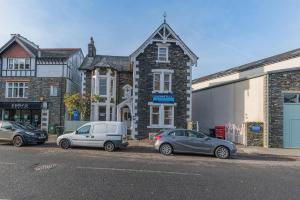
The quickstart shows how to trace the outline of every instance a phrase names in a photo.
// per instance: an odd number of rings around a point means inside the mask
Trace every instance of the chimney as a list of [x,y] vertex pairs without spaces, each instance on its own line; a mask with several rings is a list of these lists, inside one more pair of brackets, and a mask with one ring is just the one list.
[[95,57],[96,55],[96,49],[94,43],[93,37],[90,38],[90,43],[88,45],[88,57]]

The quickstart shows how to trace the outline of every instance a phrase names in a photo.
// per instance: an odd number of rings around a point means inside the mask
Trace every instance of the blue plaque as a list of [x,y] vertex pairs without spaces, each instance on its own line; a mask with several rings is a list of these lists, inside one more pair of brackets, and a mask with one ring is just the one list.
[[256,133],[261,133],[262,129],[261,125],[257,124],[255,124],[250,127],[251,132]]

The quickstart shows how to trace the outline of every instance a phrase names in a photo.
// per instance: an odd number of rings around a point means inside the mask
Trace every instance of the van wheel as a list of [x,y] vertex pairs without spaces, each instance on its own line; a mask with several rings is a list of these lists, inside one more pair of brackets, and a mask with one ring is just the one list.
[[23,144],[24,143],[22,137],[20,136],[15,136],[13,139],[13,145],[16,147],[21,147]]
[[70,143],[69,140],[65,139],[62,139],[60,142],[60,147],[63,149],[68,149],[70,147]]
[[106,142],[104,146],[105,151],[112,152],[115,150],[115,146],[113,142]]

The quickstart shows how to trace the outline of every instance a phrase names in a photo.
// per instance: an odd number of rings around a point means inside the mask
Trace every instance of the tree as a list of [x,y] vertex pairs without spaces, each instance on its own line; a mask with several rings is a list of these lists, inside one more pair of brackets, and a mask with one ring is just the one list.
[[100,96],[98,95],[92,95],[94,96],[86,95],[81,95],[78,93],[76,93],[71,95],[69,94],[65,94],[64,98],[64,102],[67,109],[68,114],[72,115],[75,110],[79,111],[80,113],[80,120],[89,120],[90,110],[91,102],[96,102],[100,101]]

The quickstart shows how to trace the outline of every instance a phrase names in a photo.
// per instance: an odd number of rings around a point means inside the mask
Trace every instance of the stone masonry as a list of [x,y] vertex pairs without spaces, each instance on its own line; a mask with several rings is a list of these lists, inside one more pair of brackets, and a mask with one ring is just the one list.
[[269,74],[268,85],[269,90],[268,94],[269,98],[268,97],[269,113],[269,147],[283,148],[283,96],[282,91],[300,91],[300,70],[296,70],[298,71],[281,72]]
[[177,128],[186,128],[187,124],[187,95],[186,91],[190,88],[186,87],[188,82],[187,77],[190,74],[187,74],[187,62],[189,61],[189,57],[185,55],[183,51],[179,46],[174,43],[170,43],[169,50],[169,57],[170,63],[156,63],[157,57],[158,47],[156,43],[154,42],[144,49],[144,52],[139,55],[136,60],[140,63],[136,66],[139,68],[138,76],[139,75],[138,83],[139,87],[138,90],[137,117],[138,115],[137,128],[139,137],[146,137],[151,132],[156,132],[160,129],[150,129],[146,127],[150,125],[150,111],[148,103],[152,101],[153,81],[153,75],[151,71],[153,69],[167,69],[174,70],[174,74],[172,76],[172,88],[173,94],[175,98],[176,105],[174,111],[174,125]]

